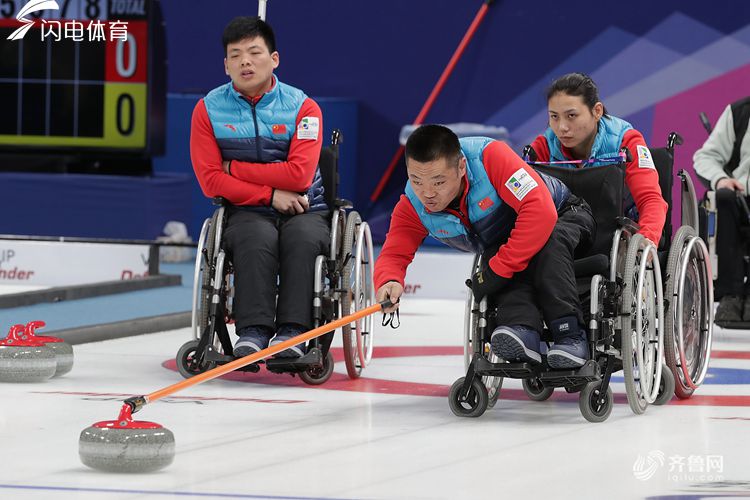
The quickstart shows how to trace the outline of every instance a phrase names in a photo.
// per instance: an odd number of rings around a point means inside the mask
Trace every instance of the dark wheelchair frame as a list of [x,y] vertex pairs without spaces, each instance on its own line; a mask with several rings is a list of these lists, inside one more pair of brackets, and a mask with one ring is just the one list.
[[[331,219],[331,238],[329,254],[316,256],[313,298],[313,328],[375,304],[373,273],[374,261],[372,239],[369,226],[353,208],[352,202],[337,197],[339,178],[338,166],[341,132],[334,130],[330,146],[322,148],[319,163]],[[176,358],[179,373],[188,378],[235,359],[227,324],[233,321],[233,269],[224,247],[223,233],[228,215],[229,203],[221,198],[214,198],[214,204],[218,206],[210,219],[206,219],[201,230],[195,264],[191,334],[193,338],[179,349]],[[258,372],[262,362],[270,372],[297,374],[306,384],[319,385],[328,380],[333,373],[334,359],[330,350],[334,331],[309,341],[305,355],[298,358],[272,358],[243,367],[241,371]],[[373,318],[369,316],[342,327],[346,369],[350,378],[358,378],[367,364],[371,362],[373,351]]]
[[[574,268],[583,305],[588,303],[589,359],[580,369],[550,370],[544,354],[541,364],[508,363],[498,358],[490,349],[489,338],[497,322],[497,312],[489,309],[486,297],[477,304],[469,292],[467,299],[464,327],[464,358],[466,374],[452,385],[449,397],[450,407],[456,416],[477,417],[496,404],[504,378],[520,378],[525,392],[531,400],[547,400],[558,386],[570,393],[579,392],[579,408],[587,421],[600,422],[607,419],[613,407],[613,395],[609,385],[612,374],[622,369],[629,405],[634,413],[642,414],[649,404],[665,404],[674,395],[688,398],[703,380],[708,366],[712,333],[712,288],[707,248],[697,235],[697,202],[691,180],[682,170],[678,175],[681,181],[682,225],[673,239],[670,219],[674,144],[682,143],[679,135],[671,133],[666,148],[652,150],[664,197],[670,207],[661,244],[662,252],[639,234],[637,224],[623,216],[623,204],[611,200],[623,200],[626,153],[618,164],[576,169],[534,165],[539,170],[563,180],[573,193],[588,200],[598,225],[597,239],[588,255],[575,261]],[[686,305],[682,299],[688,282],[701,293]],[[481,268],[481,256],[476,256],[470,275]],[[546,328],[540,337],[548,345],[553,339]],[[685,331],[690,329],[692,343],[686,348]],[[663,283],[661,272],[664,262],[668,271]]]

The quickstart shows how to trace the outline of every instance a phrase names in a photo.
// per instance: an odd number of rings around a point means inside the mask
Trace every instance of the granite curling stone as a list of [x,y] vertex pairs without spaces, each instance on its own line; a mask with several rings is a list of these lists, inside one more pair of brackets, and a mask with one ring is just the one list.
[[41,342],[22,339],[23,325],[13,326],[5,339],[0,340],[0,382],[12,382],[29,383],[45,381],[53,376],[57,368],[56,356],[53,351]]
[[100,471],[120,473],[141,473],[158,471],[172,463],[175,453],[175,442],[173,432],[156,423],[144,421],[134,421],[131,417],[132,409],[126,403],[116,421],[104,421],[96,423],[82,431],[79,440],[79,456],[84,465]]
[[26,325],[24,332],[25,336],[29,339],[43,342],[46,346],[52,350],[56,357],[57,366],[54,377],[58,377],[71,371],[74,363],[74,354],[72,345],[60,338],[52,336],[44,336],[36,334],[36,329],[45,327],[44,321],[32,321]]

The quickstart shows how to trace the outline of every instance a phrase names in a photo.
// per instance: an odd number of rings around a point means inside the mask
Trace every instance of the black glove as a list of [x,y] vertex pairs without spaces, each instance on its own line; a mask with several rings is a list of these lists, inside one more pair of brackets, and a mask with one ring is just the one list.
[[475,299],[478,303],[484,296],[499,292],[506,284],[510,282],[510,279],[498,275],[488,266],[487,268],[474,274],[471,281],[471,288]]

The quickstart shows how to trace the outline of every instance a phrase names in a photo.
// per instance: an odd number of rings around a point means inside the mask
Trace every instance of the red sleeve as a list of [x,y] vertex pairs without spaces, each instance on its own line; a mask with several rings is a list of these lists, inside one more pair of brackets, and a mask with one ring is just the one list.
[[546,162],[550,161],[550,153],[549,148],[546,137],[544,135],[540,135],[532,142],[531,147],[535,152],[537,156],[537,161],[542,162]]
[[[545,245],[557,221],[557,211],[551,195],[544,182],[534,169],[529,166],[503,142],[495,141],[487,146],[483,153],[483,161],[490,180],[503,201],[516,211],[517,218],[507,242],[500,247],[496,255],[490,259],[489,264],[493,271],[502,277],[511,278],[516,273],[524,270],[533,256]],[[517,175],[521,169],[530,175],[536,185],[524,194],[519,191],[519,195],[514,194],[506,184],[512,176]]]
[[[314,100],[307,98],[300,109],[296,118],[295,127],[288,152],[287,161],[271,163],[253,163],[237,161],[232,161],[231,168],[231,175],[242,180],[270,186],[277,189],[298,192],[304,192],[310,187],[319,161],[323,140],[323,130],[322,113],[318,105]],[[319,131],[317,139],[298,139],[296,130],[301,120],[306,117],[317,117],[319,122]]]
[[204,194],[209,197],[222,196],[235,205],[269,205],[272,191],[270,186],[256,184],[236,179],[224,173],[222,166],[222,157],[210,123],[203,99],[195,105],[191,123],[190,150],[192,165],[198,181]]
[[403,286],[407,267],[412,261],[417,250],[428,233],[419,218],[411,203],[406,196],[402,194],[392,213],[390,225],[383,247],[375,264],[374,273],[375,289],[379,289],[385,283],[393,280],[397,281]]
[[643,166],[639,160],[637,146],[647,147],[644,138],[637,130],[631,129],[625,133],[621,147],[627,147],[634,159],[626,165],[626,183],[638,208],[640,233],[658,245],[665,222],[668,206],[662,195],[659,183],[658,173],[653,166],[653,161]]

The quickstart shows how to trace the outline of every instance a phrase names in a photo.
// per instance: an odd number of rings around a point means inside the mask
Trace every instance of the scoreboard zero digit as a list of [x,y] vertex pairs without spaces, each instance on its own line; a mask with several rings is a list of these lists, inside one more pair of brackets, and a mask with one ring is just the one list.
[[[78,154],[120,153],[142,157],[163,153],[164,140],[165,81],[166,63],[163,25],[159,0],[57,0],[53,2],[37,0],[0,0],[0,153],[74,151]],[[28,24],[28,30],[19,39],[8,39]],[[29,10],[40,6],[48,7],[33,13]]]

